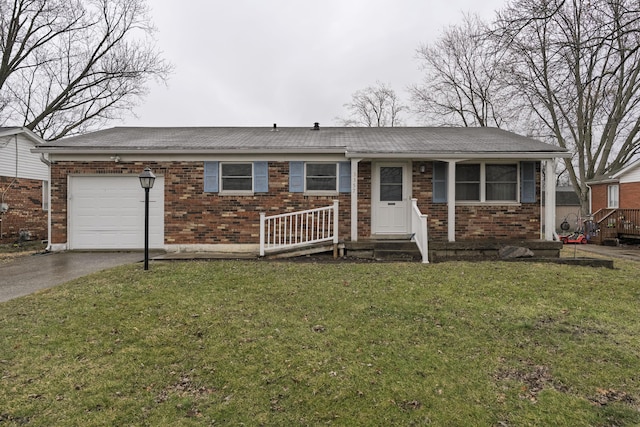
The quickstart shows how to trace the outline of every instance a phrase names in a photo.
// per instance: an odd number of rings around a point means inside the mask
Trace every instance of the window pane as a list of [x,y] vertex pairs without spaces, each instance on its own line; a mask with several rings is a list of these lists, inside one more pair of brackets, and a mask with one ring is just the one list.
[[337,181],[335,177],[333,178],[329,177],[327,178],[307,177],[307,191],[336,191],[337,186],[336,185]]
[[307,177],[318,176],[323,176],[336,177],[336,164],[307,164]]
[[252,191],[252,163],[223,163],[221,166],[221,177],[222,191]]
[[240,190],[245,191],[252,191],[252,178],[226,178],[222,177],[222,187],[223,191],[236,191]]
[[517,165],[494,165],[486,164],[486,182],[517,182]]
[[463,201],[480,201],[480,164],[471,164],[469,165],[456,165],[456,200]]
[[381,184],[402,184],[403,167],[380,167],[381,180]]
[[237,164],[231,163],[229,164],[222,164],[222,177],[229,176],[233,176],[252,177],[252,164]]
[[337,191],[337,164],[333,163],[306,163],[306,191]]
[[618,185],[611,185],[609,186],[608,187],[608,208],[618,208],[619,204],[619,189]]
[[500,184],[502,183],[487,183],[486,190],[486,200],[515,201],[517,196],[516,189],[516,184],[508,183]]
[[467,201],[480,201],[480,188],[479,184],[473,183],[456,183],[456,200]]
[[456,174],[455,172],[457,182],[472,181],[480,182],[480,164],[472,164],[470,165],[457,165],[456,168]]
[[517,165],[513,164],[487,164],[485,169],[486,179],[486,200],[515,201],[517,198]]
[[402,184],[381,184],[380,189],[380,201],[402,201]]

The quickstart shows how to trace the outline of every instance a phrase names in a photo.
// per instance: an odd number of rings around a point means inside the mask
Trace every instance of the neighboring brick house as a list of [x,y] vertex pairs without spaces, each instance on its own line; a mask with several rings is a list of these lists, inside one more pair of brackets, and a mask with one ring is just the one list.
[[637,160],[614,174],[597,178],[587,183],[591,189],[590,194],[591,212],[594,213],[606,209],[640,209],[640,160]]
[[47,221],[48,199],[48,166],[40,160],[40,155],[29,151],[45,142],[28,129],[20,127],[0,127],[0,243],[11,243],[22,240],[46,240],[48,233]]
[[[51,165],[51,250],[142,248],[143,193],[137,176],[148,165],[158,178],[150,194],[150,247],[174,251],[213,250],[258,252],[261,211],[271,215],[326,206],[339,201],[339,239],[355,241],[378,237],[411,236],[414,231],[411,221],[412,199],[416,199],[418,208],[428,216],[429,239],[445,241],[493,239],[539,239],[541,235],[540,203],[542,167],[553,177],[555,159],[568,156],[564,149],[494,128],[320,128],[317,124],[312,128],[211,128],[114,128],[48,143],[33,152],[44,153]],[[556,210],[552,199],[548,208],[552,219]],[[552,240],[552,233],[545,233],[545,239]]]

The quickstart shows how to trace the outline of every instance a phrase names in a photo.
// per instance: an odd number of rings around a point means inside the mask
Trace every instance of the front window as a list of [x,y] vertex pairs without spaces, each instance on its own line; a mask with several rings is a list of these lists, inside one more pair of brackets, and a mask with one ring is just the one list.
[[306,191],[331,192],[338,192],[337,183],[338,183],[337,176],[337,163],[306,163]]
[[251,192],[253,189],[253,176],[252,163],[221,163],[221,191],[230,192]]
[[480,164],[462,164],[457,166],[455,171],[456,179],[456,200],[463,201],[480,201]]
[[609,185],[608,188],[608,208],[618,208],[619,206],[619,185],[615,184],[616,185]]
[[460,164],[456,165],[455,177],[456,177],[456,200],[463,202],[517,202],[518,198],[518,164],[500,164],[480,163],[478,164]]
[[513,201],[517,200],[518,173],[516,164],[486,164],[486,201]]

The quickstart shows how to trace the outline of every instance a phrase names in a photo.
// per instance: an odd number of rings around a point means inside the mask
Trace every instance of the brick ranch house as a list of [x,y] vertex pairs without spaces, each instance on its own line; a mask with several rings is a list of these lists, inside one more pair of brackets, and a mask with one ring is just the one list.
[[[260,246],[260,213],[270,216],[331,206],[337,200],[336,226],[339,240],[352,242],[381,237],[411,238],[417,233],[411,217],[418,209],[426,218],[429,241],[541,240],[541,167],[546,167],[547,176],[555,177],[555,160],[568,154],[561,148],[495,128],[322,128],[317,124],[310,128],[133,128],[113,128],[49,143],[32,151],[44,154],[51,165],[50,250],[142,248],[143,194],[137,175],[148,165],[158,178],[150,194],[150,247],[174,251],[225,251],[258,253]],[[292,218],[277,226],[276,235],[302,227]],[[545,208],[553,224],[555,212],[553,197]],[[555,194],[555,179],[549,179],[551,194]],[[552,227],[542,239],[553,240]]]
[[28,129],[20,127],[0,127],[0,243],[11,243],[22,240],[46,240],[48,235],[47,221],[48,201],[48,166],[42,161],[39,154],[32,153],[31,150],[45,143],[42,139]]

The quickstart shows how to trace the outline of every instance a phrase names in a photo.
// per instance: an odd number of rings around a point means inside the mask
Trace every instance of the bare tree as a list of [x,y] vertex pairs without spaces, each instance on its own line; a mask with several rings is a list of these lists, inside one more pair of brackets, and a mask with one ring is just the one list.
[[20,123],[47,139],[52,140],[82,132],[100,125],[132,109],[146,93],[148,81],[153,78],[165,80],[172,68],[158,53],[152,39],[153,30],[145,0],[0,0],[0,123]]
[[335,119],[341,124],[345,126],[376,127],[393,127],[402,125],[401,113],[408,109],[399,100],[395,91],[383,83],[376,82],[376,84],[357,91],[352,94],[352,101],[343,105],[349,112],[348,118],[339,118]]
[[508,93],[501,85],[499,64],[502,54],[486,36],[489,31],[486,24],[476,15],[464,15],[462,23],[447,28],[435,43],[422,45],[417,50],[417,58],[424,73],[423,83],[410,86],[411,98],[413,109],[424,122],[440,125],[485,126],[502,127],[507,124],[516,125],[516,109],[505,108],[511,103]]
[[588,189],[585,182],[593,178],[618,171],[640,153],[640,8],[635,0],[593,0],[588,2],[561,0],[516,0],[499,14],[494,34],[505,49],[505,76],[517,97],[523,100],[542,136],[547,136],[561,146],[570,150],[575,155],[565,163],[572,183],[579,190],[583,212],[588,212]]

